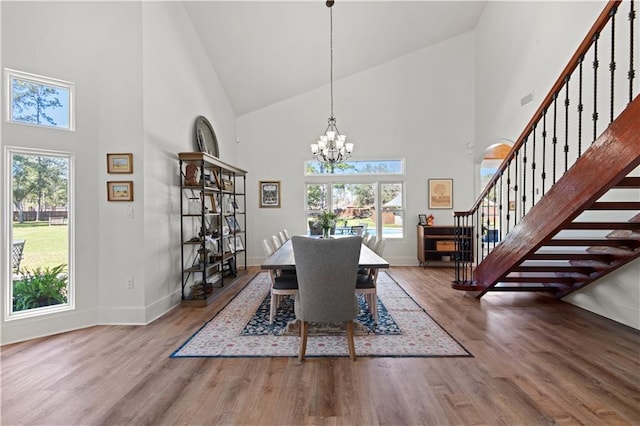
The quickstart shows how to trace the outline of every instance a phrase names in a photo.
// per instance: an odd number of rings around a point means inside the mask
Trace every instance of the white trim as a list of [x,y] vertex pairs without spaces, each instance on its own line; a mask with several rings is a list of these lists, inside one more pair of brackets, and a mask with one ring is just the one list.
[[[16,124],[71,131],[75,131],[75,84],[72,82],[20,71],[7,68],[4,68],[5,92],[5,106],[6,116],[5,118],[7,122]],[[24,121],[15,121],[11,118],[13,114],[11,80],[14,78],[32,82],[43,85],[57,87],[63,89],[68,90],[69,94],[67,110],[68,118],[68,127],[53,125],[47,125],[23,122]]]

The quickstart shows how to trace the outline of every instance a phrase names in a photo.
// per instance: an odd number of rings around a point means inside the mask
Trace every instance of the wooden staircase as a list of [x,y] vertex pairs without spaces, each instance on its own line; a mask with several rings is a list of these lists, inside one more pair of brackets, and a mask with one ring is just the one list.
[[636,170],[640,164],[640,97],[636,97],[608,128],[505,237],[473,270],[473,281],[468,283],[454,283],[452,288],[468,291],[478,298],[489,291],[538,291],[551,292],[562,297],[595,281],[626,264],[640,257],[640,179]]

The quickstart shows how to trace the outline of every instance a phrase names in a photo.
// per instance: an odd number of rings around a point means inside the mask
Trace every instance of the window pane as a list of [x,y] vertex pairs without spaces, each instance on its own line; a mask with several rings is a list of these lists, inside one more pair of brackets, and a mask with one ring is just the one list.
[[305,167],[306,175],[374,175],[387,174],[398,175],[404,173],[402,160],[375,160],[373,161],[349,161],[342,163],[331,165],[333,164],[322,163],[318,161],[305,161]]
[[6,77],[9,81],[10,91],[10,98],[8,107],[9,115],[9,121],[34,125],[67,129],[73,129],[72,101],[73,97],[73,84],[62,81],[15,71],[7,70]]
[[351,226],[362,226],[364,231],[375,234],[375,227],[376,183],[368,184],[332,184],[332,205],[335,212],[338,216],[337,233],[351,233]]
[[403,238],[403,221],[404,211],[402,183],[385,183],[381,185],[382,209],[382,232],[383,238]]
[[11,280],[8,292],[11,296],[10,314],[30,312],[43,312],[71,306],[69,282],[69,192],[70,158],[63,156],[49,156],[11,153],[11,195],[12,217],[11,237],[12,243]]

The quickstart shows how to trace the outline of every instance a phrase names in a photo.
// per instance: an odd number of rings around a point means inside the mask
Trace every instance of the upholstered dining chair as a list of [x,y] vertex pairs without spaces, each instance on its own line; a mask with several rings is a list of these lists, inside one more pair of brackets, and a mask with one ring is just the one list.
[[262,241],[262,245],[264,253],[267,258],[271,256],[274,252],[273,246],[271,244],[267,239],[263,239]]
[[272,243],[275,250],[279,249],[282,245],[282,242],[281,242],[279,237],[275,235],[272,235]]
[[285,235],[283,231],[279,231],[278,236],[280,240],[281,244],[283,244],[288,240]]
[[349,352],[351,360],[356,360],[354,337],[354,319],[358,316],[359,308],[355,291],[356,278],[362,240],[361,237],[355,236],[336,239],[320,239],[298,236],[291,238],[295,260],[298,285],[298,293],[295,299],[294,305],[296,317],[300,323],[300,345],[299,360],[304,361],[306,351],[308,328],[308,323],[346,323]]
[[374,252],[380,256],[382,256],[384,252],[386,242],[387,241],[382,238],[378,239],[380,240],[377,240],[373,249]]
[[363,240],[364,244],[369,248],[373,250],[376,242],[376,238],[375,235],[371,234],[367,234],[367,235]]
[[355,293],[363,296],[372,315],[375,324],[379,323],[378,322],[377,295],[377,286],[378,268],[372,268],[367,270],[363,273],[358,272],[356,282]]
[[287,229],[283,229],[283,231],[281,232],[283,232],[285,237],[287,241],[291,238],[291,236]]

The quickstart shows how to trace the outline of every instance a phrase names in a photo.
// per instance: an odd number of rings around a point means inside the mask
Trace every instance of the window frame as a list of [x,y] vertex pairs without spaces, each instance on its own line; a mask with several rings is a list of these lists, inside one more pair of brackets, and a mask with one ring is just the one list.
[[[4,318],[6,322],[42,316],[62,312],[75,310],[75,222],[74,218],[75,202],[75,155],[69,152],[27,148],[12,146],[6,146],[3,153],[4,157],[4,181],[2,197],[5,205],[3,234],[7,236],[4,249],[4,268],[5,284],[1,290],[4,296]],[[66,158],[68,162],[68,177],[67,212],[68,218],[67,222],[68,256],[67,270],[68,274],[67,287],[67,303],[40,307],[17,312],[13,312],[13,277],[12,268],[13,214],[13,180],[12,163],[14,155],[45,156]]]
[[[375,204],[377,211],[382,211],[382,186],[386,184],[401,184],[403,194],[401,211],[402,217],[402,236],[397,238],[388,238],[395,241],[401,241],[407,239],[406,216],[406,176],[405,159],[388,159],[386,160],[362,160],[365,161],[402,161],[402,173],[381,174],[362,173],[364,174],[329,174],[313,175],[306,172],[307,160],[303,161],[305,175],[303,200],[304,218],[304,229],[308,228],[308,220],[310,212],[315,212],[315,209],[309,209],[307,203],[307,189],[309,185],[328,185],[327,190],[327,200],[328,208],[333,210],[333,194],[332,186],[336,184],[375,184],[376,198]],[[375,221],[376,235],[383,235],[382,215],[378,214]]]
[[[15,124],[68,131],[75,131],[75,84],[71,82],[7,68],[4,68],[6,121]],[[68,126],[49,125],[25,122],[13,119],[13,99],[12,80],[15,79],[31,82],[37,84],[49,86],[68,90],[69,94],[67,101]]]

